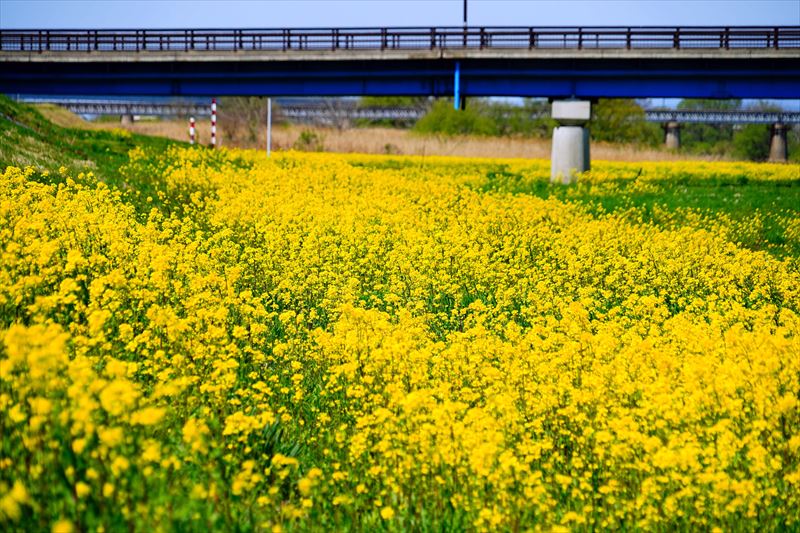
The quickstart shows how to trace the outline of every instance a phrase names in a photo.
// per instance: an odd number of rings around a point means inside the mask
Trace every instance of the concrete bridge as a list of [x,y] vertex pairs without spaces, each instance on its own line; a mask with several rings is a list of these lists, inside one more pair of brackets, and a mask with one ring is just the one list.
[[687,98],[796,98],[800,93],[800,26],[776,27],[634,27],[544,28],[540,27],[486,28],[354,28],[237,30],[0,30],[0,92],[25,94],[191,96],[256,95],[289,96],[396,95],[452,96],[457,103],[467,96],[539,96],[554,99],[552,116],[562,124],[554,131],[553,176],[568,181],[573,172],[588,168],[588,136],[582,126],[590,119],[590,100],[598,98],[676,97]]
[[517,96],[538,96],[551,98],[676,97],[709,98],[794,98],[800,93],[800,26],[781,27],[689,28],[534,28],[375,28],[227,30],[73,30],[0,30],[0,92],[29,94],[207,96],[244,95],[301,96],[330,95]]
[[715,111],[651,110],[646,112],[647,120],[662,123],[665,131],[665,145],[669,148],[677,150],[680,146],[680,133],[681,123],[737,124],[771,124],[769,162],[786,162],[788,158],[788,152],[787,133],[792,124],[800,124],[800,113],[796,112],[737,111]]

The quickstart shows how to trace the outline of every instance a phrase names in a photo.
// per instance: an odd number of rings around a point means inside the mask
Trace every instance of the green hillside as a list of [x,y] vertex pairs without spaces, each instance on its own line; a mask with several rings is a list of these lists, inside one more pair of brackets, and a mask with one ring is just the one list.
[[118,179],[117,169],[128,161],[127,152],[135,147],[163,150],[178,142],[169,139],[132,134],[125,130],[98,130],[61,127],[49,121],[31,106],[16,102],[0,94],[0,127],[3,137],[0,143],[0,169],[8,166],[33,167],[39,171],[53,172],[63,166],[74,176],[82,172],[94,174],[98,179],[114,184]]

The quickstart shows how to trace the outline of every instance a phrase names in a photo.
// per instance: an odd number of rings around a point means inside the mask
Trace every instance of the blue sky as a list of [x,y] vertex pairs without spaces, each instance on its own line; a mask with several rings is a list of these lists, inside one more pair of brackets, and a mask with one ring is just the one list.
[[[189,28],[298,27],[434,25],[461,25],[463,0],[8,0],[0,0],[0,28]],[[800,25],[800,0],[468,0],[469,24],[474,25],[570,25]]]

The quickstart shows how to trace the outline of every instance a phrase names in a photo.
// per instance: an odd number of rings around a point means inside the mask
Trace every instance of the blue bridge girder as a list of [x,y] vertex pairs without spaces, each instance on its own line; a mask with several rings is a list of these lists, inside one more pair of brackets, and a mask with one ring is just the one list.
[[800,26],[773,28],[410,28],[276,30],[67,31],[0,30],[0,92],[47,95],[194,96],[255,95],[286,96],[454,96],[456,63],[460,64],[460,94],[467,97],[508,96],[593,99],[600,98],[800,98]]

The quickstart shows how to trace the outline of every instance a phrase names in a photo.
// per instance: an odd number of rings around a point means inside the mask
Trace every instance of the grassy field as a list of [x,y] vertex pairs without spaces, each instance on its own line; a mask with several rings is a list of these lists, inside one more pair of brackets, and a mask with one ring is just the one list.
[[[273,128],[273,149],[279,151],[289,150],[296,146],[303,133],[312,133],[323,151],[339,153],[361,153],[395,155],[479,157],[502,158],[549,158],[550,140],[531,138],[421,135],[408,130],[380,127],[339,129],[335,128],[283,124]],[[94,123],[85,121],[57,106],[44,105],[37,107],[45,117],[62,126],[95,129],[120,129],[144,135],[163,137],[183,142],[188,140],[188,123],[184,120],[147,120],[124,125],[107,122]],[[676,153],[669,150],[598,142],[592,142],[592,154],[595,159],[614,161],[716,160],[720,157]],[[218,135],[221,146],[242,148],[263,149],[266,145],[266,128],[260,128],[256,139],[249,139],[247,135],[232,131],[222,115],[218,124]],[[197,124],[197,137],[200,143],[208,143],[210,138],[210,125],[208,120],[200,120]]]
[[0,98],[0,123],[9,141],[0,145],[0,481],[0,527],[4,530],[343,530],[396,531],[657,529],[662,530],[796,530],[800,525],[800,183],[797,166],[698,162],[599,162],[573,187],[549,185],[547,160],[282,153],[191,148],[182,143],[107,131],[56,127],[34,111]]

